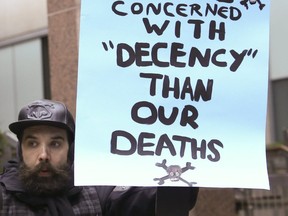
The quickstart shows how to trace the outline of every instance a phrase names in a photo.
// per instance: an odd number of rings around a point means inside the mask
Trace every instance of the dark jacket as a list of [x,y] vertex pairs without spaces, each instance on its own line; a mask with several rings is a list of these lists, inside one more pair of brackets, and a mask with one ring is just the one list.
[[[1,185],[0,188],[2,191],[0,194],[0,215],[21,215],[30,216],[34,215],[53,216],[61,215],[69,216],[78,215],[87,216],[91,215],[106,216],[151,216],[155,215],[157,199],[157,188],[153,187],[123,187],[101,186],[95,186],[75,187],[72,182],[69,190],[65,194],[51,197],[37,196],[31,196],[25,192],[18,177],[18,163],[15,161],[10,161],[5,168],[5,172],[1,176],[0,181]],[[180,188],[175,190],[184,192],[177,195],[184,196],[187,201],[185,205],[181,204],[182,211],[187,213],[195,205],[198,191],[198,188]],[[161,195],[165,194],[165,191],[171,190],[171,188],[166,190],[161,187]],[[170,194],[171,197],[177,198],[176,194]]]

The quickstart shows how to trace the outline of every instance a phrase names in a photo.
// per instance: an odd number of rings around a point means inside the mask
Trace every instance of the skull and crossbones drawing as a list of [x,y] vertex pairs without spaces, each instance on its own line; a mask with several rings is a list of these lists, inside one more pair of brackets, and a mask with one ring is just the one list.
[[166,163],[167,162],[165,159],[161,162],[163,163],[156,163],[156,166],[161,167],[166,170],[166,171],[168,175],[164,176],[160,178],[154,178],[154,181],[159,181],[158,183],[159,185],[163,185],[165,182],[165,180],[170,179],[172,182],[181,181],[189,185],[189,186],[193,186],[193,185],[198,183],[194,182],[189,182],[185,180],[180,175],[190,169],[192,170],[196,168],[190,165],[192,164],[189,162],[186,163],[186,167],[181,168],[179,165],[173,165],[167,166]]
[[261,0],[241,0],[240,3],[242,5],[247,9],[248,9],[248,2],[252,5],[258,3],[259,5],[260,10],[262,10],[265,6],[265,4],[263,4],[262,5]]

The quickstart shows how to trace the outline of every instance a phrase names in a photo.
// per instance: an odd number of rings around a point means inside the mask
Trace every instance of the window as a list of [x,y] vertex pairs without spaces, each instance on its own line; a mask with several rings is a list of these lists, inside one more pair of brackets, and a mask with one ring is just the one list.
[[277,80],[272,81],[272,98],[273,102],[274,122],[274,128],[275,140],[279,142],[283,142],[284,140],[284,130],[288,128],[288,77],[287,79],[283,79]]

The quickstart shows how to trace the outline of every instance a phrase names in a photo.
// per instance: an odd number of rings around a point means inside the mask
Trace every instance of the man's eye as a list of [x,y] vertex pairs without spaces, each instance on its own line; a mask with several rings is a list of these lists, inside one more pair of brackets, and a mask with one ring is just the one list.
[[38,142],[32,141],[28,143],[28,146],[34,148],[35,146],[36,148],[38,144],[36,143]]
[[55,141],[51,143],[51,147],[58,148],[61,146],[61,143],[57,141]]

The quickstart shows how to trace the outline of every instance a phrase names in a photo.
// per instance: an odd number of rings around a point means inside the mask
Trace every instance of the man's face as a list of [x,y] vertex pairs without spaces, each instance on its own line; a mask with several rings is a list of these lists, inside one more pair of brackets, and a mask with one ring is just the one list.
[[27,191],[38,194],[51,194],[59,192],[66,188],[70,178],[69,173],[69,165],[67,160],[69,147],[66,130],[51,126],[43,125],[36,126],[32,126],[24,129],[21,144],[23,161],[19,170],[20,176]]
[[[67,159],[69,146],[68,141],[66,130],[59,128],[51,126],[43,125],[39,125],[37,126],[33,126],[29,127],[24,130],[21,144],[22,150],[23,161],[28,168],[32,169],[37,166],[41,162],[48,162],[54,167],[59,167],[67,163]],[[43,171],[38,174],[41,176],[48,176],[51,174],[45,170],[41,170]]]

